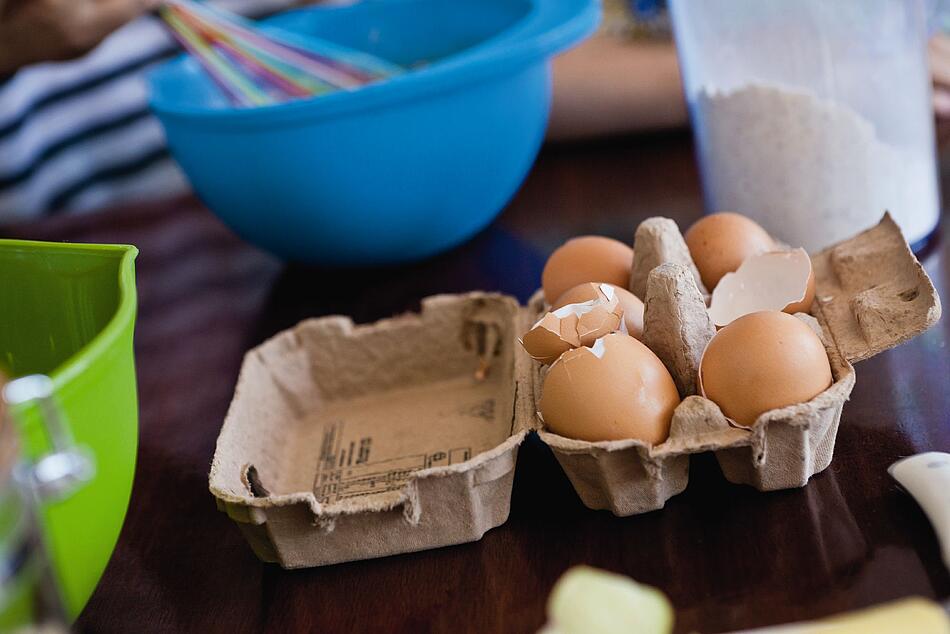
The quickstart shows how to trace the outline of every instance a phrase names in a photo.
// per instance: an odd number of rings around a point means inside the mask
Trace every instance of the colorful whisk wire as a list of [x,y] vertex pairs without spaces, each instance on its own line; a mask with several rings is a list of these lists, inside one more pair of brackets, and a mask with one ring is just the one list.
[[251,21],[208,4],[185,0],[167,0],[160,10],[160,14],[180,44],[201,66],[233,105],[245,107],[260,106],[319,95],[339,90],[349,90],[402,73],[402,67],[364,52],[354,50],[313,37],[303,37],[273,29],[261,29]]

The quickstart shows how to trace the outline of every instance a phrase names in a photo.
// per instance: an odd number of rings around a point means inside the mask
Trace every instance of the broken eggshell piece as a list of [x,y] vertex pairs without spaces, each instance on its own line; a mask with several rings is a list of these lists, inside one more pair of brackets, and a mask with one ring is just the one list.
[[713,291],[709,312],[715,326],[722,327],[745,315],[756,312],[770,310],[780,311],[792,314],[798,312],[809,312],[815,296],[815,282],[811,259],[803,248],[793,250],[768,252],[749,256],[735,272],[725,274]]
[[544,364],[552,363],[565,352],[572,349],[593,344],[598,339],[607,334],[618,331],[626,332],[623,320],[623,308],[617,293],[610,284],[602,284],[597,290],[598,296],[588,301],[565,305],[544,315],[521,339],[521,344],[532,358]]
[[626,289],[606,283],[584,283],[574,287],[563,294],[554,302],[553,309],[555,310],[569,304],[575,304],[603,298],[611,292],[616,294],[620,302],[623,313],[623,323],[629,335],[641,340],[644,324],[644,303],[636,296]]

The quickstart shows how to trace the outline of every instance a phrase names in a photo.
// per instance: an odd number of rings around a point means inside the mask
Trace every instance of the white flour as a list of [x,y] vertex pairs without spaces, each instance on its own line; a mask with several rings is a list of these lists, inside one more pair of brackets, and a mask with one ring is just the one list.
[[871,123],[849,107],[804,93],[763,85],[750,85],[732,92],[700,91],[693,106],[708,206],[715,210],[733,210],[751,216],[782,241],[814,251],[876,224],[886,209],[892,213],[910,243],[921,239],[934,227],[938,214],[938,197],[934,156],[928,153],[892,146],[879,139]]

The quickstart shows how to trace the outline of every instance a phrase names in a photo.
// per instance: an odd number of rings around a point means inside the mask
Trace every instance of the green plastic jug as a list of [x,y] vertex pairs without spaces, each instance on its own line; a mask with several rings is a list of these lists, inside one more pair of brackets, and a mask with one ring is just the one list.
[[[131,246],[91,245],[0,240],[0,368],[11,378],[32,374],[46,374],[52,378],[56,399],[75,442],[91,451],[95,467],[94,478],[68,499],[44,504],[40,510],[42,530],[69,619],[75,619],[92,593],[114,549],[126,513],[134,474],[138,435],[138,415],[133,347],[133,333],[137,306],[134,267],[137,250]],[[17,422],[24,455],[35,458],[52,447],[35,404],[13,408],[9,414]]]

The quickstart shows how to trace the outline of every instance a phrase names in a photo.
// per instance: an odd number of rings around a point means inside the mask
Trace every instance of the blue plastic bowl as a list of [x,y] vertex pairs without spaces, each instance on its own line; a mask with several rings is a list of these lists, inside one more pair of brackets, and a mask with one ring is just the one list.
[[160,67],[150,76],[151,104],[166,131],[170,149],[204,202],[243,238],[286,259],[328,265],[370,265],[403,262],[427,257],[463,242],[491,222],[518,188],[535,158],[544,135],[550,103],[550,56],[582,39],[596,28],[600,10],[596,0],[368,0],[348,7],[297,10],[268,20],[267,26],[305,35],[310,34],[409,66],[423,59],[427,65],[397,77],[355,90],[259,108],[232,108],[194,60],[184,56]]

